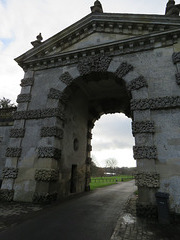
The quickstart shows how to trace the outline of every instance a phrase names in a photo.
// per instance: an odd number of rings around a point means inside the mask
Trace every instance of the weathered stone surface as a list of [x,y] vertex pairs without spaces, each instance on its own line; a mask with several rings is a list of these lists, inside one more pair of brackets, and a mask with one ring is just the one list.
[[41,130],[41,137],[56,137],[60,139],[64,138],[63,137],[63,130],[58,128],[59,127],[43,127]]
[[145,80],[143,76],[141,76],[131,81],[127,86],[127,88],[129,91],[138,90],[141,88],[146,87],[148,87],[147,81]]
[[57,117],[63,120],[64,119],[64,115],[61,110],[62,109],[56,108],[49,108],[47,109],[42,109],[41,111],[41,109],[25,111],[18,111],[14,113],[13,118],[14,120],[29,119],[37,119],[44,118]]
[[48,182],[57,181],[58,179],[59,174],[58,170],[52,169],[36,169],[35,174],[35,180],[37,181]]
[[133,134],[140,133],[154,133],[155,131],[155,126],[154,122],[150,121],[144,121],[140,122],[132,122],[132,130]]
[[32,78],[25,78],[21,80],[21,84],[20,85],[21,87],[32,86],[34,82],[34,79]]
[[157,159],[157,148],[154,146],[135,146],[133,147],[134,155],[134,159]]
[[9,168],[7,167],[3,169],[2,173],[2,177],[6,179],[13,178],[11,179],[16,179],[18,174],[18,169],[16,168]]
[[92,72],[106,72],[108,68],[111,61],[111,58],[104,55],[94,55],[96,56],[85,57],[87,58],[82,58],[82,60],[80,60],[77,67],[81,75],[82,76],[86,75]]
[[10,132],[10,137],[13,138],[23,138],[25,133],[25,129],[23,128],[19,128],[21,129],[11,129]]
[[33,197],[33,202],[40,203],[51,203],[52,201],[56,201],[57,197],[57,192],[51,193],[40,193],[36,192]]
[[11,147],[13,148],[9,147],[6,149],[6,157],[20,157],[21,156],[21,152],[22,150],[23,149],[19,148]]
[[0,190],[0,201],[9,201],[7,202],[13,201],[14,191],[15,190],[1,189]]
[[53,147],[39,147],[38,150],[38,158],[54,158],[56,160],[60,160],[61,158],[61,150],[58,149]]
[[132,111],[137,110],[144,110],[148,109],[155,110],[161,109],[174,108],[180,107],[180,97],[178,96],[167,97],[169,96],[165,97],[161,97],[152,99],[145,98],[147,99],[134,100],[131,100],[131,109]]
[[67,85],[68,87],[73,81],[73,79],[69,72],[66,72],[60,76],[60,81],[61,81]]
[[179,63],[180,61],[180,52],[176,52],[178,53],[173,53],[172,57],[174,64]]
[[180,73],[178,73],[174,76],[176,76],[176,82],[179,86],[180,84]]
[[157,188],[160,186],[160,175],[158,173],[144,172],[139,172],[135,174],[135,184],[140,187]]
[[31,94],[21,94],[19,95],[18,95],[17,99],[17,103],[30,102],[31,100]]
[[123,62],[118,68],[115,73],[116,76],[121,79],[122,78],[128,73],[133,70],[133,66],[127,63],[128,62]]

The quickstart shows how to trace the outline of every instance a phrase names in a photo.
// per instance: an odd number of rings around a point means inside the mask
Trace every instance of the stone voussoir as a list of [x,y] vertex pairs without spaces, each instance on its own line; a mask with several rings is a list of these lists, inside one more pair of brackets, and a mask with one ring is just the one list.
[[109,66],[112,59],[109,57],[102,54],[98,54],[100,55],[91,56],[85,57],[87,58],[82,58],[79,62],[77,67],[81,75],[82,76],[86,75],[92,72],[106,72]]
[[145,80],[143,76],[139,76],[139,77],[131,81],[127,86],[127,88],[129,91],[138,90],[144,87],[148,87],[147,81]]

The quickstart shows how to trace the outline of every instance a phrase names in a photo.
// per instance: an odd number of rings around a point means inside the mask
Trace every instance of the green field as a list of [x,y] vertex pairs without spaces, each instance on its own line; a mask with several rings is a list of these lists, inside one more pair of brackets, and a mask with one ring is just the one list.
[[124,182],[129,181],[133,179],[133,176],[124,175],[120,175],[120,176],[102,177],[93,177],[91,178],[90,189],[93,190],[97,188],[101,188],[107,186],[115,184],[118,182]]

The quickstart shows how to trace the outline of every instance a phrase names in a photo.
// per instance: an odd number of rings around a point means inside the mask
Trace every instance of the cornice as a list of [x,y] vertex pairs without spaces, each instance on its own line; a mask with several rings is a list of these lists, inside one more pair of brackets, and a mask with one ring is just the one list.
[[177,42],[177,40],[180,36],[180,29],[174,29],[161,32],[157,32],[153,33],[122,40],[112,42],[99,45],[92,47],[66,52],[61,53],[47,56],[43,56],[35,59],[29,59],[19,64],[24,70],[31,69],[35,70],[51,68],[61,66],[73,64],[77,63],[81,58],[98,54],[103,54],[108,56],[112,56],[128,54],[136,52],[145,51],[168,46],[172,45]]
[[179,27],[180,25],[179,18],[173,18],[167,17],[163,15],[153,15],[131,14],[125,14],[104,13],[100,14],[90,14],[85,17],[52,37],[41,43],[40,47],[36,47],[31,49],[22,55],[15,59],[21,67],[23,62],[33,57],[39,58],[41,56],[46,56],[50,53],[52,53],[55,49],[60,48],[60,52],[82,39],[95,32],[120,33],[124,34],[141,35],[161,31],[165,31],[171,28]]

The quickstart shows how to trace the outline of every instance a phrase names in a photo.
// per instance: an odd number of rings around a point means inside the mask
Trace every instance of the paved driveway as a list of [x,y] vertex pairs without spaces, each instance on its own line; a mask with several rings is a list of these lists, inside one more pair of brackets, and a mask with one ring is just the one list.
[[53,206],[40,212],[37,216],[30,219],[5,231],[0,233],[0,240],[109,240],[112,234],[123,206],[127,199],[136,189],[134,185],[134,181],[129,182],[124,182],[104,188],[98,189],[67,201]]

